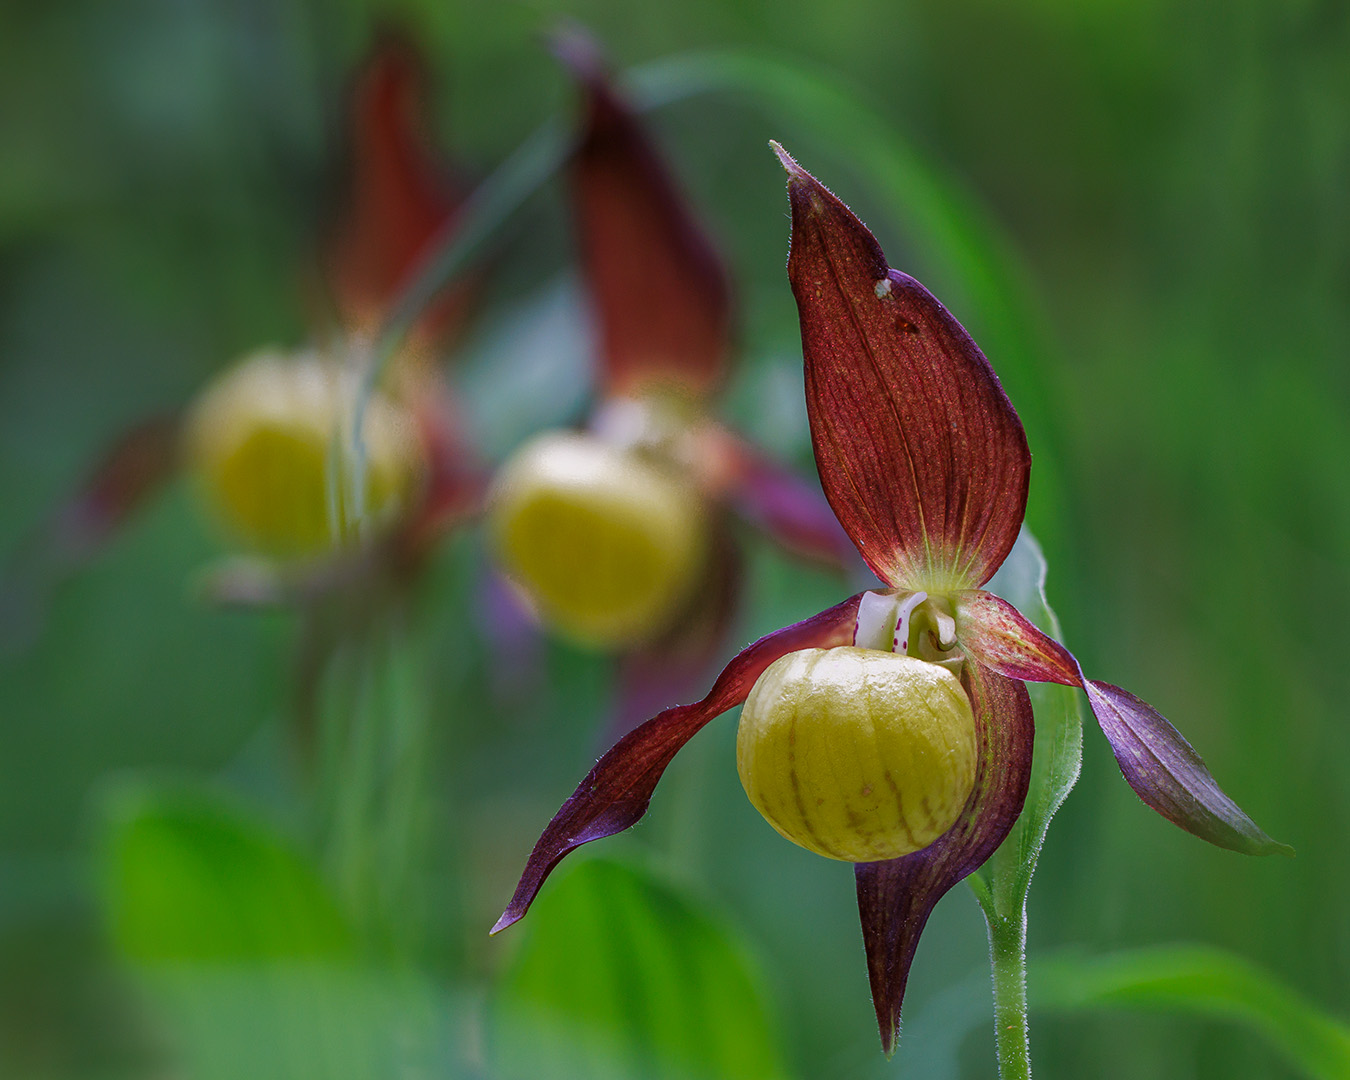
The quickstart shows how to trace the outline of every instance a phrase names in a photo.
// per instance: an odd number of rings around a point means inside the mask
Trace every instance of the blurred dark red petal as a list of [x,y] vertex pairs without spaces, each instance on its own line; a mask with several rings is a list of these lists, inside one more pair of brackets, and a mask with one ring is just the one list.
[[81,483],[21,540],[0,571],[0,654],[29,646],[40,633],[53,588],[101,552],[127,520],[158,492],[174,474],[179,464],[180,416],[164,413],[141,421],[117,437],[102,453]]
[[[455,216],[465,194],[433,153],[424,118],[425,72],[421,58],[409,42],[391,36],[382,41],[356,79],[351,96],[344,198],[327,252],[329,282],[343,322],[357,328],[368,328],[378,322]],[[468,300],[465,286],[450,290],[430,308],[419,325],[424,332],[442,332],[462,317]]]
[[572,171],[578,243],[599,329],[601,374],[607,393],[632,395],[651,385],[666,385],[702,395],[712,389],[722,378],[730,347],[731,301],[726,271],[634,114],[610,85],[596,51],[585,39],[572,36],[559,40],[555,49],[585,90],[585,129],[576,151]]
[[46,542],[52,545],[45,552],[46,556],[59,555],[73,562],[88,558],[97,551],[126,519],[143,505],[175,473],[179,458],[180,417],[166,414],[145,419],[122,434],[104,452],[78,490],[57,509],[50,522]]
[[1290,848],[1269,838],[1220,788],[1198,754],[1164,717],[1142,700],[1110,684],[1084,679],[1076,659],[1061,645],[1043,633],[1005,601],[988,593],[973,591],[959,595],[956,605],[958,636],[963,650],[981,663],[1011,678],[1078,686],[1086,691],[1092,711],[1110,744],[1126,781],[1146,804],[1182,828],[1218,846],[1248,854],[1293,854]]
[[838,198],[779,150],[789,174],[792,232],[788,273],[799,308],[813,446],[824,490],[837,516],[872,569],[887,583],[914,588],[973,587],[989,579],[1012,548],[1024,514],[1031,460],[1022,426],[986,358],[962,327],[919,282],[889,267],[875,238]]
[[740,517],[767,534],[790,552],[844,570],[860,569],[856,550],[825,498],[818,483],[771,459],[754,447],[728,432],[718,430],[714,448],[720,460],[717,476],[719,493]]
[[1124,777],[1143,802],[1182,828],[1215,845],[1246,854],[1259,855],[1275,854],[1294,855],[1293,849],[1270,838],[1223,792],[1195,750],[1166,719],[1141,699],[1113,685],[1093,680],[1083,681],[1094,714],[1110,743]]
[[802,648],[843,646],[851,642],[860,594],[809,619],[765,636],[742,651],[721,672],[707,696],[697,703],[669,708],[624,737],[602,757],[551,821],[535,846],[512,900],[492,930],[493,934],[522,918],[551,870],[566,854],[582,844],[617,833],[633,825],[645,814],[652,794],[666,766],[690,738],[714,717],[743,702],[760,674],[777,658]]
[[962,678],[976,716],[979,763],[974,789],[958,821],[947,833],[923,850],[899,859],[855,865],[857,895],[874,1006],[884,1051],[892,1054],[899,1036],[902,1004],[909,972],[923,927],[938,900],[988,859],[1010,831],[1022,809],[1029,786],[1034,730],[1030,699],[1023,684],[968,661]]

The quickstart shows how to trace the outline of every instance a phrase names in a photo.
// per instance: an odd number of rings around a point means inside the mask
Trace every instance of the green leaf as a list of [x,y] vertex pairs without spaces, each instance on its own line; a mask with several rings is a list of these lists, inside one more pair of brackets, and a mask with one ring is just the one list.
[[304,961],[269,961],[250,964],[159,964],[139,970],[137,984],[152,1007],[157,1030],[162,1031],[171,1062],[164,1073],[201,1080],[363,1080],[410,1076],[465,1080],[482,1077],[471,1061],[477,1039],[473,1030],[481,1004],[470,994],[443,991],[409,973],[385,972]]
[[1032,962],[1030,986],[1033,1010],[1075,1012],[1087,1009],[1132,1008],[1188,1013],[1233,1022],[1259,1033],[1297,1069],[1319,1080],[1343,1080],[1350,1075],[1350,1025],[1335,1019],[1267,973],[1238,956],[1216,948],[1183,945],[1148,948],[1093,958],[1062,956]]
[[336,905],[311,864],[281,833],[224,798],[193,788],[127,782],[110,793],[103,806],[103,887],[114,943],[127,958],[140,962],[225,962],[282,959],[339,959],[351,954],[351,936]]
[[135,983],[165,1040],[174,1073],[202,1080],[350,1080],[403,1075],[475,1076],[467,1056],[477,1005],[468,995],[436,989],[410,972],[374,970],[358,963],[353,935],[314,865],[284,834],[225,796],[196,788],[136,782],[119,785],[102,806],[102,886],[114,944],[132,967]]
[[501,982],[492,1017],[493,1075],[499,1080],[566,1078],[717,1078],[721,1080],[776,1080],[785,1074],[765,1000],[744,950],[721,924],[685,897],[633,866],[592,858],[573,865],[535,904],[523,943]]
[[1294,1066],[1311,1077],[1340,1080],[1350,1075],[1350,1026],[1332,1017],[1275,978],[1240,957],[1216,948],[1183,945],[1148,948],[1093,958],[1056,957],[1032,964],[1031,994],[1033,1009],[1068,1012],[1115,1007],[1189,1013],[1234,1022],[1264,1036]]
[[[1049,825],[1078,779],[1082,753],[1082,721],[1080,693],[1074,688],[1051,684],[1028,684],[1037,725],[1029,794],[1017,824],[986,867],[996,911],[1003,918],[1019,918]],[[987,588],[1015,606],[1039,628],[1058,640],[1061,634],[1059,623],[1045,596],[1046,561],[1032,534],[1024,527],[1013,550]]]
[[[1314,1080],[1343,1080],[1350,1075],[1350,1025],[1331,1016],[1264,971],[1232,953],[1210,947],[1172,944],[1093,957],[1063,954],[1033,957],[1030,966],[1030,997],[1032,1012],[1068,1014],[1119,1009],[1162,1011],[1216,1019],[1237,1025],[1263,1037],[1298,1071]],[[909,1022],[900,1060],[906,1074],[933,1080],[957,1080],[961,1045],[970,1032],[988,1024],[992,1015],[987,973],[977,971],[930,1000]]]

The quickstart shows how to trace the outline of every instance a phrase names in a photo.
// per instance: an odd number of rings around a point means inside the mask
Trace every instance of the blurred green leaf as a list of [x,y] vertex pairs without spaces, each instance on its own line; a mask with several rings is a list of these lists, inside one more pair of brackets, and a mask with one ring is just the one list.
[[357,1080],[394,1075],[471,1076],[477,1005],[469,996],[445,993],[410,972],[377,970],[358,963],[353,936],[326,886],[306,857],[279,831],[223,796],[191,787],[132,782],[117,787],[104,801],[103,886],[115,945],[134,966],[135,980],[165,1037],[166,1052],[180,1072],[200,1080],[286,1080],[297,1076],[321,1080]]
[[[993,899],[1001,916],[1020,916],[1050,822],[1078,780],[1082,757],[1082,720],[1080,694],[1075,688],[1051,684],[1028,684],[1036,725],[1032,774],[1027,800],[1016,825],[987,866],[993,883]],[[1058,620],[1045,595],[1047,564],[1034,537],[1024,528],[1008,558],[986,588],[1010,602],[1039,628],[1058,640],[1062,635]]]
[[103,887],[114,941],[123,955],[137,962],[246,962],[280,959],[340,959],[352,954],[352,938],[339,910],[313,867],[282,833],[222,797],[192,788],[129,782],[113,790],[103,804]]
[[479,1077],[471,1061],[478,1004],[471,996],[444,994],[426,982],[407,975],[299,961],[278,961],[248,965],[159,965],[142,972],[141,986],[146,990],[165,1031],[176,1074],[201,1080],[354,1080],[406,1076],[436,1077],[440,1080]]
[[1135,1008],[1189,1013],[1224,1020],[1247,1027],[1265,1037],[1296,1069],[1319,1080],[1343,1080],[1350,1075],[1350,1026],[1332,1017],[1264,971],[1233,954],[1215,948],[1178,945],[1143,949],[1093,958],[1060,956],[1032,962],[1030,986],[1033,1010],[1072,1012],[1088,1009]]
[[[1261,969],[1232,953],[1206,946],[1169,945],[1089,957],[1072,953],[1033,957],[1030,964],[1030,999],[1033,1012],[1070,1014],[1123,1009],[1189,1014],[1233,1023],[1265,1038],[1297,1071],[1316,1080],[1343,1080],[1350,1075],[1350,1025],[1334,1018]],[[960,1076],[961,1044],[971,1032],[993,1020],[987,973],[976,972],[927,1002],[907,1026],[907,1037],[901,1048],[901,1061],[907,1073],[930,1080],[956,1080]]]
[[786,1075],[764,997],[745,952],[724,927],[688,899],[633,866],[593,858],[576,865],[550,887],[533,910],[525,939],[500,985],[493,1016],[494,1076],[501,1080],[590,1077],[718,1078],[722,1080],[768,1080]]

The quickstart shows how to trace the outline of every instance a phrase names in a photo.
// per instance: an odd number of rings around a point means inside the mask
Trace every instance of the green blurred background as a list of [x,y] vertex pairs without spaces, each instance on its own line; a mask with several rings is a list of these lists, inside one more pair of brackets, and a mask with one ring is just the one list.
[[[411,32],[431,63],[440,143],[469,174],[484,175],[537,125],[575,105],[540,36],[564,15],[591,26],[623,67],[691,49],[751,50],[843,87],[934,170],[1016,318],[984,306],[935,230],[883,187],[859,146],[871,128],[801,123],[738,95],[701,95],[653,112],[652,126],[731,263],[741,304],[742,349],[726,415],[778,454],[809,468],[794,310],[783,272],[787,233],[781,173],[764,144],[778,137],[873,226],[893,262],[927,282],[983,344],[1027,423],[1035,457],[1031,518],[1047,551],[1050,597],[1086,670],[1141,694],[1182,728],[1228,791],[1274,836],[1297,847],[1296,860],[1251,860],[1201,845],[1139,805],[1089,722],[1082,779],[1051,832],[1031,901],[1032,988],[1040,955],[1184,942],[1232,950],[1339,1018],[1350,1016],[1350,726],[1346,722],[1350,532],[1350,5],[1336,0],[1027,0],[1015,6],[986,0],[692,0],[683,4],[135,2],[0,7],[0,553],[13,551],[118,432],[148,412],[181,404],[216,370],[255,345],[304,341],[306,264],[332,201],[337,124],[346,80],[382,22]],[[290,616],[222,613],[194,597],[195,574],[221,551],[182,483],[141,513],[96,562],[54,590],[40,622],[10,633],[0,660],[0,1076],[393,1075],[381,1049],[343,1052],[333,1033],[420,1048],[416,1076],[542,1074],[493,1050],[517,1039],[500,995],[548,982],[528,931],[485,938],[539,829],[598,753],[611,682],[608,661],[551,644],[539,683],[512,697],[492,691],[496,659],[476,627],[480,555],[471,532],[447,544],[419,590],[419,628],[404,671],[433,726],[426,842],[407,946],[395,961],[345,963],[347,931],[305,859],[285,738],[296,627]],[[710,937],[707,985],[747,987],[734,1002],[691,990],[745,1035],[720,1075],[828,1077],[929,1074],[878,1054],[848,872],[780,842],[746,804],[731,764],[735,722],[725,718],[681,755],[636,834],[606,844],[600,894],[669,914],[688,949]],[[584,399],[584,351],[565,202],[556,184],[528,204],[497,243],[481,314],[454,367],[493,455],[529,429],[576,415]],[[1184,1014],[1108,1010],[1038,1014],[1031,1029],[1038,1074],[1048,1077],[1281,1077],[1303,1075],[1252,1029]],[[219,844],[206,869],[258,863],[266,922],[241,938],[191,938],[221,903],[223,926],[254,902],[198,895],[180,948],[159,944],[135,898],[166,879],[181,837]],[[942,995],[978,976],[987,951],[975,902],[960,888],[938,910],[911,977],[904,1042],[918,1045]],[[842,585],[752,543],[738,641],[807,615],[844,594]],[[987,1018],[941,1015],[958,1033],[949,1075],[994,1076]],[[241,1049],[285,1040],[289,1013],[257,1006],[284,998],[327,1053],[251,1061]],[[249,966],[273,958],[319,957],[364,973],[348,982],[291,966],[261,993]],[[553,413],[514,398],[505,372],[544,371]],[[582,875],[558,905],[597,887]],[[630,1060],[618,1075],[658,1074]]]

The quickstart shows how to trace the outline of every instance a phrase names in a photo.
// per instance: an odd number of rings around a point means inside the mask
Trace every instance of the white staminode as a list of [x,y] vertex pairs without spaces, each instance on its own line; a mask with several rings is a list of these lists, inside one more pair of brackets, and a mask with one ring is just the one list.
[[908,645],[909,621],[913,610],[927,598],[927,593],[920,591],[901,596],[872,592],[865,593],[860,600],[855,625],[853,644],[858,647],[888,652],[906,652]]

